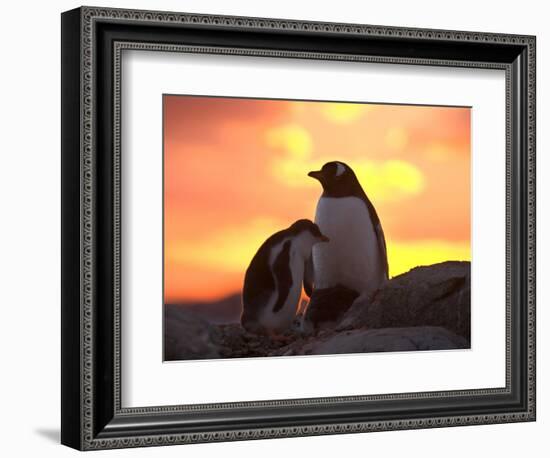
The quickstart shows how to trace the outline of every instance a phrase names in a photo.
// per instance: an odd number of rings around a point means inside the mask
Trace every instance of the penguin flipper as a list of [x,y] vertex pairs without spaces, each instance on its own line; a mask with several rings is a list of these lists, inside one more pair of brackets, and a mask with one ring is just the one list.
[[386,279],[390,278],[389,277],[389,267],[387,255],[387,250],[385,238],[380,222],[375,228],[379,246],[382,257],[382,266],[385,272]]
[[252,260],[245,274],[244,283],[242,293],[242,303],[243,309],[241,319],[241,323],[246,328],[245,323],[252,322],[256,322],[261,313],[269,302],[276,286],[274,277],[268,265],[269,251],[264,242]]
[[277,300],[273,307],[273,312],[278,312],[283,306],[287,298],[293,283],[291,270],[290,269],[290,251],[291,241],[287,240],[284,244],[282,249],[275,260],[273,266],[273,272],[275,279],[276,286],[278,294]]
[[313,290],[314,273],[313,266],[312,256],[310,255],[305,263],[304,270],[304,275],[303,282],[304,290],[307,296],[311,297]]
[[368,211],[373,224],[377,240],[378,247],[382,258],[381,260],[382,266],[386,279],[390,278],[389,277],[389,268],[387,256],[387,251],[385,238],[381,223],[377,213],[373,205],[366,195],[364,193],[364,200],[367,206]]

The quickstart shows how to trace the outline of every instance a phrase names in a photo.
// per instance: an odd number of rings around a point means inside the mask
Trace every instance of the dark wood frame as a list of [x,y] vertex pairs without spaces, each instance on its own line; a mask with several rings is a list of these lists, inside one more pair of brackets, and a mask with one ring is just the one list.
[[[82,7],[62,14],[62,443],[81,450],[202,442],[525,421],[535,420],[535,37],[527,36],[234,17]],[[120,194],[120,57],[123,49],[139,49],[313,59],[398,63],[502,69],[506,71],[507,125],[507,236],[506,271],[507,285],[507,382],[505,388],[347,397],[142,408],[122,408],[120,402]]]

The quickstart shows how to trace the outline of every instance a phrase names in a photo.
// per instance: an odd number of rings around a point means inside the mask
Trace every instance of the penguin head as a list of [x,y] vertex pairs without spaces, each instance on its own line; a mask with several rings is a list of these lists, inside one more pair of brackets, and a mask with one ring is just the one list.
[[291,225],[288,230],[297,240],[299,245],[302,249],[302,252],[305,257],[308,257],[313,246],[318,243],[324,242],[328,242],[329,238],[322,234],[318,226],[318,225],[307,219],[301,219]]
[[333,161],[324,164],[321,170],[308,172],[308,176],[318,180],[321,184],[323,188],[325,197],[340,197],[361,195],[363,191],[359,182],[353,170],[345,163],[337,161]]

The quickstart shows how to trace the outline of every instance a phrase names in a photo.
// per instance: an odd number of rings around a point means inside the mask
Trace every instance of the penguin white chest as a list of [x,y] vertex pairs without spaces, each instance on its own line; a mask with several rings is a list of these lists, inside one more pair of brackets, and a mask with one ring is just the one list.
[[378,288],[383,279],[383,274],[380,268],[380,254],[375,230],[365,203],[357,197],[321,197],[318,203],[315,220],[321,231],[331,240],[327,243],[320,244],[313,247],[313,258],[315,287],[320,289],[341,285],[352,289],[360,293],[370,292]]

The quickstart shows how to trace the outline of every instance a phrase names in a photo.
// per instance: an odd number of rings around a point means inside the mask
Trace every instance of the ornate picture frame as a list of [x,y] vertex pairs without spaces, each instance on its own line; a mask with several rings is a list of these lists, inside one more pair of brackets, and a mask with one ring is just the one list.
[[[81,450],[85,450],[376,431],[528,421],[535,421],[535,59],[536,37],[528,36],[255,18],[82,7],[62,14],[62,444]],[[163,51],[236,56],[256,56],[450,67],[501,69],[506,73],[506,386],[456,391],[434,391],[346,396],[146,407],[124,407],[121,402],[121,223],[121,163],[120,159],[121,53],[125,50]]]

